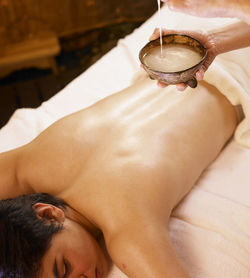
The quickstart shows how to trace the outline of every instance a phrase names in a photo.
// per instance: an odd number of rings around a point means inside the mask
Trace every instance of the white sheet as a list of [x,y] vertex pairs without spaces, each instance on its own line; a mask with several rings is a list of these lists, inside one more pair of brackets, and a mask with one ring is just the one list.
[[[178,254],[193,278],[250,278],[250,173],[248,169],[250,164],[250,149],[245,148],[232,140],[217,159],[203,174],[191,192],[173,212],[169,227],[171,237]],[[145,44],[155,28],[158,24],[158,17],[155,15],[132,34],[119,41],[118,46],[111,51],[54,97],[36,109],[21,109],[16,111],[7,125],[0,130],[0,151],[5,151],[29,142],[45,128],[60,117],[88,106],[106,96],[130,85],[138,71],[139,66],[138,53],[141,47]],[[170,12],[165,6],[162,12],[163,26],[172,29],[205,29],[217,27],[237,21],[230,19],[203,19]],[[213,77],[213,72],[220,63],[220,59],[226,59],[225,55],[215,60],[212,70],[206,74],[208,82]],[[126,277],[114,266],[108,278]],[[248,95],[249,80],[242,79],[241,81]],[[227,88],[234,89],[233,85]],[[220,83],[220,78],[215,82]]]

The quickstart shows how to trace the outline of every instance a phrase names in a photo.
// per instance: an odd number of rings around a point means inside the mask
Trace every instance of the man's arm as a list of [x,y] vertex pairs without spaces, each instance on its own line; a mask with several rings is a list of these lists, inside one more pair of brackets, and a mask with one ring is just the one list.
[[158,226],[148,222],[148,225],[144,227],[138,225],[133,227],[132,230],[127,230],[124,226],[124,231],[118,234],[106,243],[110,255],[113,261],[128,277],[133,278],[190,278],[180,261],[173,247],[169,238],[167,227]]

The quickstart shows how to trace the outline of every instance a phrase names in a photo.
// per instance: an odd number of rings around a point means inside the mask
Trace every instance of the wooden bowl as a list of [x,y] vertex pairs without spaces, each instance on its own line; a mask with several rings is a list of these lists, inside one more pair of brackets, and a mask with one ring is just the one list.
[[193,88],[197,87],[197,81],[195,77],[195,73],[200,69],[205,60],[207,54],[207,50],[205,46],[201,42],[194,38],[188,35],[182,34],[170,34],[162,37],[162,45],[172,44],[189,46],[195,51],[200,54],[201,58],[199,62],[190,68],[175,72],[165,72],[154,69],[149,67],[145,62],[145,57],[156,47],[160,47],[160,38],[149,42],[142,48],[139,54],[139,58],[142,65],[145,70],[149,75],[151,79],[159,80],[159,81],[168,85],[173,84],[184,83]]

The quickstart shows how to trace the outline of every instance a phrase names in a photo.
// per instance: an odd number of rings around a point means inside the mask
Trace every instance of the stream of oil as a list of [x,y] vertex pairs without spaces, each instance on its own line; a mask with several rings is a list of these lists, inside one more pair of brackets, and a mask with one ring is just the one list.
[[161,14],[161,3],[160,1],[162,0],[157,0],[158,6],[158,11],[159,23],[160,37],[161,54],[161,58],[163,54],[162,51],[162,29]]

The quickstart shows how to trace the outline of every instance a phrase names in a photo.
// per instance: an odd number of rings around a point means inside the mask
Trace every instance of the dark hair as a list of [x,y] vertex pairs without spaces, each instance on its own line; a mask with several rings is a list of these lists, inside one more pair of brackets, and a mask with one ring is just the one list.
[[39,202],[50,204],[65,210],[66,206],[65,202],[51,195],[44,193],[38,193],[40,194],[23,195],[13,199],[0,200],[0,278],[33,278],[39,273],[41,261],[44,255],[50,246],[52,236],[58,232],[63,228],[61,224],[56,223],[53,221],[47,221],[36,218],[36,213],[33,208],[33,205]]

